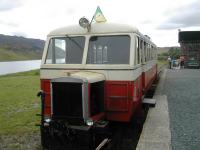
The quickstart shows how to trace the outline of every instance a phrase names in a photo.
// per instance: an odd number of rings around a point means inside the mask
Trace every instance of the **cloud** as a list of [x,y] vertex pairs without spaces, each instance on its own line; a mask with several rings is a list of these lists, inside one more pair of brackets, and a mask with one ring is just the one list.
[[200,1],[197,1],[189,5],[179,8],[172,10],[168,11],[169,15],[168,19],[158,26],[157,29],[168,30],[181,28],[192,27],[200,26]]
[[19,32],[21,31],[17,32],[13,32],[12,35],[16,36],[27,37],[27,34],[23,32]]
[[144,24],[152,24],[154,22],[152,20],[148,19],[142,21],[139,23]]
[[20,0],[1,0],[0,5],[0,13],[2,11],[6,11],[11,10],[20,6],[21,6],[21,4]]
[[66,12],[68,15],[72,15],[76,13],[76,12],[75,8],[68,8]]
[[14,27],[18,27],[20,25],[17,24],[12,22],[8,22],[0,20],[0,24],[7,26]]

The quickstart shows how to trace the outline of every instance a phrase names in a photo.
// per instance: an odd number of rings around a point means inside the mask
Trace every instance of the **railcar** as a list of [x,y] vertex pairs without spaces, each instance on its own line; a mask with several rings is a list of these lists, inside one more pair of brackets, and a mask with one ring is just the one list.
[[110,135],[111,122],[130,122],[134,117],[136,112],[142,109],[142,98],[148,90],[155,79],[157,74],[157,66],[156,62],[157,54],[156,45],[151,41],[149,37],[141,34],[138,29],[127,25],[104,23],[95,23],[90,25],[89,29],[77,25],[60,28],[53,31],[48,34],[43,54],[40,73],[41,83],[41,91],[37,94],[41,96],[42,102],[41,137],[42,145],[44,149],[95,149],[104,139]]

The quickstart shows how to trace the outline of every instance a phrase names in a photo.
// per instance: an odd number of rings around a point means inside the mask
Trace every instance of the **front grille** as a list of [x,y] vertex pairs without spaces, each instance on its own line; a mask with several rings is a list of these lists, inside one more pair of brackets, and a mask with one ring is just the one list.
[[62,119],[66,119],[69,121],[74,121],[78,119],[79,120],[83,118],[82,99],[82,83],[61,82],[52,82],[52,95],[53,113],[53,118]]

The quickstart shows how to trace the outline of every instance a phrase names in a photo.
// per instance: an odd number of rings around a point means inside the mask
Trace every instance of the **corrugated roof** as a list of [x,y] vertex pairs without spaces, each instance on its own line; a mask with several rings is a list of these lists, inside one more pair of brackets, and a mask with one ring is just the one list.
[[200,31],[180,31],[178,36],[178,40],[179,44],[180,42],[184,42],[195,41],[200,40]]

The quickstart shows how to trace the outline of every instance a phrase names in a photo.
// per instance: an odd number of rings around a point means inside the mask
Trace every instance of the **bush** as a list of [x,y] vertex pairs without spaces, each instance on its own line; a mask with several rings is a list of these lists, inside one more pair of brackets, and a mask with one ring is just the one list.
[[176,58],[181,56],[182,54],[180,48],[172,48],[174,47],[170,48],[170,50],[168,52],[168,56],[173,57],[171,58]]
[[158,60],[167,60],[168,56],[170,56],[172,58],[176,58],[181,56],[182,54],[180,48],[176,47],[171,47],[168,52],[163,53],[159,54],[158,55]]

